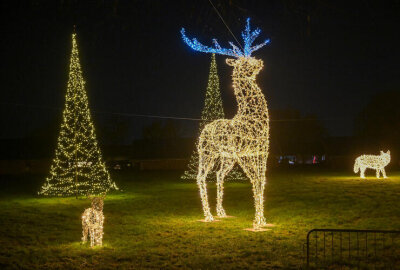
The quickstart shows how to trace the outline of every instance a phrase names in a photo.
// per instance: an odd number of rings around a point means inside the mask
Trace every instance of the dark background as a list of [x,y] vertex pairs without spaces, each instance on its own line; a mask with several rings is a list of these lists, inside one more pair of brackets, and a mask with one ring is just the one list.
[[[152,127],[165,125],[168,133],[172,126],[174,136],[191,137],[196,135],[198,122],[194,120],[168,120],[162,117],[200,118],[209,69],[210,55],[193,51],[182,42],[179,31],[184,25],[188,36],[197,38],[204,44],[211,45],[211,38],[217,38],[222,46],[229,46],[227,41],[235,41],[208,0],[180,1],[3,1],[1,5],[2,57],[1,88],[0,139],[7,140],[14,138],[40,138],[54,151],[66,90],[73,24],[76,25],[80,57],[92,112],[101,144],[130,144],[135,139],[146,137]],[[307,122],[310,117],[320,124],[315,130],[323,136],[362,136],[377,139],[374,124],[384,123],[383,137],[390,133],[391,139],[399,138],[399,110],[398,103],[400,86],[399,67],[399,29],[400,1],[298,1],[282,0],[264,1],[212,0],[215,6],[239,40],[246,18],[250,16],[252,26],[262,28],[259,42],[270,37],[271,43],[253,54],[264,60],[265,67],[258,77],[258,81],[268,100],[272,121]],[[237,109],[231,85],[231,68],[224,63],[226,56],[217,56],[217,60],[226,115],[231,118]],[[289,129],[291,133],[306,126],[297,124]],[[389,139],[382,138],[376,145],[384,146]],[[134,116],[137,114],[157,117]]]

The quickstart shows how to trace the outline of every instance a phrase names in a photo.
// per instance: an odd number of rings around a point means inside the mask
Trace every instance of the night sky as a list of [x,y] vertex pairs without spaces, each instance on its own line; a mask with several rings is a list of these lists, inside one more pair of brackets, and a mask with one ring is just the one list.
[[[188,37],[196,37],[204,44],[211,45],[211,38],[217,38],[222,46],[228,47],[228,41],[235,41],[208,0],[175,1],[37,1],[4,1],[1,5],[2,50],[0,139],[29,137],[55,123],[59,126],[65,97],[73,25],[76,25],[81,62],[95,124],[99,126],[115,121],[126,121],[129,125],[129,135],[126,140],[140,136],[142,128],[158,118],[132,116],[134,114],[189,118],[199,118],[204,98],[210,63],[210,55],[193,51],[182,42],[179,30],[184,25]],[[400,1],[344,1],[343,5],[334,1],[228,1],[212,0],[234,34],[239,38],[246,18],[250,16],[252,26],[262,28],[259,42],[270,37],[271,43],[253,54],[263,60],[265,66],[257,78],[266,96],[271,110],[291,108],[300,110],[304,114],[315,114],[327,128],[330,135],[336,136],[351,135],[355,117],[377,92],[400,89],[400,49],[399,31]],[[217,56],[217,60],[225,109],[228,117],[233,117],[236,108],[231,81],[231,68],[224,63],[226,56]],[[194,136],[194,121],[178,120],[183,136]]]

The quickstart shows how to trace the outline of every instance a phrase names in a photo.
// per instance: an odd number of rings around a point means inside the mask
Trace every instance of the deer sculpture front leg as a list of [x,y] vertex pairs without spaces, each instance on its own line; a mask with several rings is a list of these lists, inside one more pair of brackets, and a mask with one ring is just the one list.
[[361,166],[360,169],[360,176],[361,178],[365,178],[365,172],[366,168],[363,166]]
[[264,215],[264,194],[265,180],[265,176],[258,179],[256,179],[253,183],[253,189],[255,204],[255,218],[253,222],[253,227],[256,231],[267,225]]
[[250,157],[241,159],[239,162],[248,177],[249,177],[252,184],[254,200],[255,210],[255,218],[253,222],[253,230],[259,230],[263,227],[267,225],[264,215],[264,192],[266,180],[266,168],[265,164],[267,157],[262,157]]

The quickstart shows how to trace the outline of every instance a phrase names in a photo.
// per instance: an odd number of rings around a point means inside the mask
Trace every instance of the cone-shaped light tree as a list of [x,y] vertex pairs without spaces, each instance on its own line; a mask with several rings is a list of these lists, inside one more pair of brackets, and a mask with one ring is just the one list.
[[76,37],[76,33],[72,33],[72,52],[70,60],[70,66],[65,105],[61,127],[54,159],[51,166],[49,175],[39,194],[47,196],[67,196],[98,195],[107,193],[111,189],[118,189],[114,182],[112,181],[104,163],[96,138],[94,126],[91,118],[85,86],[79,59]]
[[[221,119],[225,118],[223,106],[220,89],[219,80],[217,69],[215,54],[212,54],[211,60],[211,64],[210,69],[203,110],[201,116],[201,120],[199,126],[199,134],[205,125],[217,119]],[[196,145],[188,164],[188,168],[181,177],[182,179],[187,180],[196,180],[197,178],[198,167],[199,157],[197,149],[198,141],[197,139]],[[234,167],[231,171],[226,178],[226,180],[243,180],[247,179],[243,172],[237,167]],[[215,173],[218,169],[218,164],[216,164],[214,168],[213,173],[209,175],[209,180],[214,181],[216,180],[216,175]]]

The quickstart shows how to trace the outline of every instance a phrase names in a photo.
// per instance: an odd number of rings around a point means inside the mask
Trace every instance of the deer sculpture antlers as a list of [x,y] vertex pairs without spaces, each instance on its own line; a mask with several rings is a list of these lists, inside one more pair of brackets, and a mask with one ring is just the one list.
[[259,49],[270,42],[270,39],[266,39],[264,42],[254,46],[252,44],[262,31],[258,28],[253,31],[250,30],[250,17],[247,20],[245,31],[242,32],[242,36],[244,43],[243,51],[231,42],[228,43],[232,46],[232,49],[222,48],[216,39],[212,40],[215,47],[210,47],[202,44],[195,38],[191,39],[187,37],[185,33],[185,29],[183,27],[181,30],[182,37],[185,43],[193,49],[197,51],[208,53],[212,53],[230,56],[238,58],[241,57],[251,57],[251,53]]

